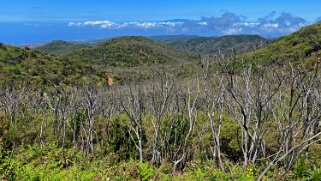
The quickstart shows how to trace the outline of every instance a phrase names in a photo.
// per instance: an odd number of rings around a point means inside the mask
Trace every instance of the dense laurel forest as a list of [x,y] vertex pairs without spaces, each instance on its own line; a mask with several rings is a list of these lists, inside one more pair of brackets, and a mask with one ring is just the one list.
[[240,55],[239,59],[251,62],[254,58],[257,62],[256,63],[265,65],[267,66],[272,65],[276,65],[281,67],[285,66],[289,64],[289,62],[294,65],[299,66],[306,69],[310,69],[314,67],[316,59],[321,56],[321,23],[317,23],[304,28],[297,32],[285,37],[282,37],[276,40],[268,46],[260,49],[256,51],[245,53],[247,54]]
[[206,37],[184,36],[161,36],[151,37],[156,41],[165,44],[171,47],[186,51],[187,52],[191,52],[196,54],[209,55],[215,55],[221,53],[226,54],[237,53],[241,53],[251,51],[264,46],[268,44],[270,41],[257,35],[227,35],[229,36],[215,37]]
[[[200,37],[202,46],[214,49],[197,54],[187,49],[176,49],[168,45],[159,43],[143,37],[125,37],[115,38],[93,46],[75,48],[71,43],[55,42],[45,46],[49,54],[36,49],[21,48],[0,44],[0,179],[7,180],[214,180],[321,180],[321,77],[320,62],[321,28],[320,23],[303,28],[297,32],[269,43],[256,36],[245,43],[237,37],[232,42],[239,42],[240,52],[230,50],[229,41],[222,38],[220,45],[206,45]],[[189,41],[199,37],[183,37],[184,41]],[[259,40],[267,43],[256,46]],[[216,54],[208,57],[208,52]]]
[[42,46],[36,47],[35,49],[43,53],[50,54],[58,54],[58,55],[66,53],[71,52],[78,49],[85,48],[86,46],[81,44],[77,44],[64,41],[53,41],[51,42],[46,44]]
[[55,56],[51,56],[43,54],[35,50],[32,50],[28,48],[19,48],[11,46],[0,44],[0,64],[1,68],[0,75],[0,81],[1,85],[8,85],[6,84],[17,85],[29,84],[38,85],[46,85],[50,86],[59,84],[82,83],[90,82],[93,80],[97,80],[102,73],[97,70],[86,64],[78,64],[74,61],[67,58],[60,58]]
[[84,62],[89,61],[92,63],[100,65],[108,65],[118,67],[130,67],[142,65],[172,64],[181,63],[187,63],[197,58],[197,57],[163,45],[155,42],[149,39],[142,37],[122,37],[109,40],[102,44],[92,47],[77,50],[66,55],[66,57],[76,60]]

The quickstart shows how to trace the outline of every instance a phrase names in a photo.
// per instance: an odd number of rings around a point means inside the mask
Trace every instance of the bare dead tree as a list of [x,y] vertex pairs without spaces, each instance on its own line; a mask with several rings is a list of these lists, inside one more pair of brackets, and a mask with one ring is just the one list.
[[[321,139],[321,132],[318,128],[319,121],[321,117],[321,96],[319,91],[320,89],[320,82],[317,74],[312,75],[297,69],[292,68],[289,78],[289,82],[284,85],[290,87],[283,87],[284,90],[278,92],[278,105],[277,110],[273,111],[274,118],[278,123],[278,127],[277,132],[279,132],[280,138],[280,145],[277,152],[270,156],[271,160],[265,169],[257,179],[261,180],[268,170],[274,165],[282,161],[285,169],[289,170],[306,149],[307,150],[311,145],[320,141]],[[304,156],[308,156],[307,151]]]
[[210,122],[211,131],[212,135],[213,143],[213,149],[214,165],[218,166],[222,171],[223,169],[223,163],[221,157],[221,146],[220,139],[221,127],[223,119],[222,117],[224,109],[225,83],[224,77],[222,76],[213,75],[213,77],[205,81],[204,94],[205,106],[205,110],[207,115]]
[[106,141],[106,146],[104,140],[109,138],[104,138],[109,136],[108,133],[109,129],[111,125],[111,121],[112,117],[116,114],[121,114],[118,102],[120,101],[123,96],[119,95],[115,95],[115,90],[114,90],[109,87],[107,89],[103,89],[100,96],[100,100],[99,112],[103,115],[104,123],[104,127],[102,131],[102,133],[103,139],[101,140],[102,144],[101,142],[102,147],[109,147],[108,141]]
[[[188,129],[183,142],[177,150],[174,158],[176,158],[173,162],[173,172],[175,172],[177,168],[177,165],[181,163],[185,158],[187,153],[188,142],[192,133],[194,126],[197,121],[198,117],[197,103],[200,93],[200,91],[199,82],[197,78],[195,85],[196,83],[196,86],[188,86],[187,91],[186,100],[184,100],[186,111],[186,114],[185,112],[185,111],[179,115],[175,116],[176,119],[179,119],[176,121],[184,121],[184,116],[185,113],[187,116],[188,124]],[[179,98],[180,97],[176,96],[177,107],[179,113]],[[191,88],[195,89],[192,92]],[[178,120],[182,118],[183,120]]]
[[90,87],[86,87],[84,91],[85,106],[86,108],[88,120],[88,128],[86,142],[87,142],[88,152],[90,153],[94,153],[94,142],[95,128],[95,124],[98,108],[98,103],[97,90],[94,88]]
[[1,100],[1,106],[4,110],[5,115],[9,115],[11,125],[14,127],[16,126],[16,117],[19,111],[19,104],[23,97],[24,93],[24,89],[17,90],[16,88],[12,87],[6,87],[5,89],[1,91],[1,97],[0,102]]
[[[229,81],[228,91],[231,98],[228,102],[233,104],[228,107],[237,120],[241,128],[241,138],[240,142],[245,166],[250,162],[254,163],[256,161],[260,154],[265,154],[264,145],[264,136],[266,133],[267,124],[270,119],[271,112],[273,108],[273,99],[282,84],[282,79],[277,75],[279,74],[273,72],[268,74],[263,70],[261,68],[260,73],[253,74],[252,66],[240,75],[236,75],[230,74]],[[238,119],[236,118],[242,117],[242,120]]]
[[149,92],[149,101],[150,99],[149,105],[152,115],[152,123],[154,130],[154,139],[153,144],[152,159],[152,163],[158,165],[162,164],[161,163],[161,148],[162,150],[161,141],[161,123],[171,96],[172,96],[172,92],[174,87],[174,81],[170,80],[169,76],[166,72],[160,77],[160,81],[158,81],[154,80],[151,84]]
[[132,87],[133,86],[129,86],[129,96],[121,100],[121,105],[126,114],[130,119],[129,128],[129,134],[137,149],[139,154],[139,161],[143,163],[143,147],[142,143],[143,135],[143,116],[145,109],[145,104],[143,91],[141,85],[136,85],[134,91]]

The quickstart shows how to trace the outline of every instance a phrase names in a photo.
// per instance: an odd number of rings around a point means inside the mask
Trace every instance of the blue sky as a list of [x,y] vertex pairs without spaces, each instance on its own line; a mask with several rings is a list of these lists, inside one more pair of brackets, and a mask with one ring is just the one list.
[[[320,9],[321,5],[321,0],[224,0],[161,0],[157,1],[153,0],[0,0],[0,42],[8,43],[12,44],[47,41],[58,39],[71,40],[105,38],[113,36],[134,35],[187,34],[194,34],[208,36],[218,36],[228,34],[259,34],[266,37],[274,37],[288,34],[305,25],[314,22],[321,17]],[[175,21],[169,21],[173,19],[180,19]]]

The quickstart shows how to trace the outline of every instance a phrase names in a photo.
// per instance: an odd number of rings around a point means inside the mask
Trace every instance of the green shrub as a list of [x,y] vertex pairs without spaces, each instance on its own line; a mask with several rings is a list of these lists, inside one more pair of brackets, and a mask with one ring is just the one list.
[[313,181],[320,181],[321,179],[321,168],[317,168],[315,165],[311,171],[310,170],[310,175],[308,179],[306,180]]
[[142,180],[143,181],[147,181],[153,178],[153,177],[156,173],[156,169],[151,166],[147,163],[138,163],[139,167],[139,173]]
[[293,170],[294,178],[298,179],[303,178],[307,176],[308,176],[308,167],[305,161],[305,158],[303,157],[301,157],[297,162],[295,165]]

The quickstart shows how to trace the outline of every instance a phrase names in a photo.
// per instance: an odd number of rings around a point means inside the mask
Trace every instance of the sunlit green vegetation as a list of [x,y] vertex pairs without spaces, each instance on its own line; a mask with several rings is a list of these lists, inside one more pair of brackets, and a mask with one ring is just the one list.
[[250,61],[261,64],[266,66],[271,65],[284,66],[288,66],[290,61],[294,66],[301,66],[309,69],[313,69],[317,58],[321,56],[321,23],[317,23],[303,28],[300,30],[288,36],[279,38],[266,47],[260,49],[252,52],[246,53],[245,55],[239,56],[239,59],[243,59],[247,61]]
[[63,55],[61,54],[69,53],[78,49],[85,48],[86,46],[84,45],[71,43],[63,41],[53,41],[49,43],[42,46],[36,47],[35,49],[43,53],[50,54]]
[[18,48],[11,46],[4,45],[0,45],[0,65],[1,69],[0,74],[0,84],[21,84],[48,85],[67,84],[78,83],[82,83],[99,82],[100,78],[98,77],[103,77],[104,73],[97,70],[85,64],[78,64],[71,60],[66,58],[57,58],[59,57],[45,55],[34,50],[31,50],[27,48]]
[[143,37],[121,37],[109,40],[102,44],[92,47],[77,50],[66,55],[66,57],[76,61],[84,62],[88,62],[102,66],[107,66],[105,65],[120,67],[130,67],[144,65],[174,64],[181,63],[188,63],[195,60],[199,58],[198,57],[170,48]]
[[256,49],[264,46],[268,44],[270,41],[257,35],[228,35],[230,36],[216,37],[204,37],[174,36],[154,37],[157,41],[167,45],[187,52],[191,52],[196,54],[207,55],[214,55],[220,53],[229,55],[239,53],[252,51]]

